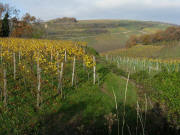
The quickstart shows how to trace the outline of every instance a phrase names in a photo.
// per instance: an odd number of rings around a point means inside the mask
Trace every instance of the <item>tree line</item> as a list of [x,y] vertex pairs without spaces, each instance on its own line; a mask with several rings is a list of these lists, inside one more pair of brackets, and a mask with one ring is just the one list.
[[162,30],[157,32],[153,34],[144,34],[140,36],[138,36],[132,35],[126,43],[126,47],[128,48],[134,46],[138,44],[147,45],[158,44],[163,45],[163,43],[168,42],[176,41],[180,41],[180,27],[178,26],[170,26],[172,27],[168,27],[166,30]]
[[23,37],[36,38],[40,38],[44,35],[45,31],[41,24],[41,20],[36,18],[35,16],[32,16],[28,13],[27,13],[21,17],[19,17],[20,10],[17,9],[7,4],[0,3],[0,37]]

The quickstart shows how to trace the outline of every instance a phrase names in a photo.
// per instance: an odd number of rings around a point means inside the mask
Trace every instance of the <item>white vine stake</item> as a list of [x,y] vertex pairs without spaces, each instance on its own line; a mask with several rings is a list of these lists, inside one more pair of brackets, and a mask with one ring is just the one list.
[[16,55],[17,54],[13,53],[13,57],[14,69],[14,81],[16,78]]
[[[96,65],[94,65],[93,68],[93,84],[97,83],[96,82]],[[93,56],[93,63],[95,64],[96,63],[95,56]]]
[[76,59],[74,55],[73,66],[72,79],[72,87],[74,85],[74,81],[75,69]]
[[4,106],[7,106],[7,84],[6,73],[6,69],[4,69],[4,92],[3,90],[4,101],[3,99]]

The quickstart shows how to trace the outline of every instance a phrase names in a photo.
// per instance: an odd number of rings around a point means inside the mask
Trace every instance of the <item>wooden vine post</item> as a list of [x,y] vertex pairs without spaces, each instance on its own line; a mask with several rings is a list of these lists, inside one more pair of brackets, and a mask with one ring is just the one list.
[[[83,62],[83,69],[86,70],[86,65],[84,59]],[[83,48],[84,54],[86,54],[86,50],[84,49]]]
[[66,64],[67,61],[67,51],[65,49],[65,55],[64,58]]
[[19,51],[19,63],[21,60],[21,51]]
[[7,84],[6,73],[6,69],[4,69],[4,76],[3,74],[4,85],[3,94],[4,98],[3,102],[5,107],[7,106]]
[[14,51],[13,55],[13,59],[14,71],[14,81],[16,78],[16,55]]
[[63,96],[62,83],[63,71],[64,63],[62,61],[61,66],[60,78],[59,81],[60,85],[60,89],[61,97]]
[[59,57],[59,53],[57,51],[57,66],[58,78],[58,88],[57,88],[59,95],[60,93],[60,71],[59,67],[60,69]]
[[96,63],[95,56],[93,56],[93,64],[94,62],[93,71],[93,84],[97,83],[96,82]]
[[50,57],[51,63],[53,59],[52,50],[51,48],[51,55]]
[[38,53],[37,66],[37,106],[39,109],[40,105],[40,96],[41,88],[40,90],[41,86],[41,71],[39,63],[39,51]]
[[106,55],[106,61],[108,61],[108,55]]
[[59,55],[58,51],[57,54],[57,65],[58,79],[58,94],[61,94],[62,97],[62,82],[63,70],[64,64],[62,61],[61,66],[61,72],[59,68],[60,68]]
[[1,64],[2,62],[2,46],[0,46],[0,58],[1,56],[0,60],[1,58]]
[[84,60],[83,61],[83,68],[85,71],[86,68]]
[[159,65],[157,61],[156,66],[158,72],[159,69]]
[[121,62],[117,61],[117,67],[120,68],[120,63]]
[[0,86],[0,90],[1,102],[3,98],[3,92]]
[[[0,55],[1,65],[2,67],[2,46],[0,44]],[[0,90],[1,100],[3,99],[3,88],[2,90],[0,86]]]
[[74,81],[75,71],[76,57],[74,55],[73,66],[72,79],[72,87],[74,85]]

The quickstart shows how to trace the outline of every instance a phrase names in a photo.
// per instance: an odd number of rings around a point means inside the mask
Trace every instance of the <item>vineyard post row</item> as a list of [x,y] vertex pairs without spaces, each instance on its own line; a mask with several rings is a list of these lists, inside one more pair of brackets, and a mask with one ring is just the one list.
[[[49,50],[47,50],[48,45],[48,43],[46,43],[47,47],[42,45],[41,49],[38,43],[43,44],[41,42],[47,42],[47,39],[46,41],[38,40],[37,43],[31,40],[13,39],[1,39],[0,44],[0,53],[1,71],[3,68],[3,91],[0,91],[1,93],[1,99],[3,99],[4,106],[7,106],[7,87],[8,83],[7,76],[7,67],[8,69],[12,60],[13,66],[13,78],[15,82],[16,80],[17,74],[19,71],[17,73],[17,65],[19,66],[21,63],[24,70],[25,66],[23,66],[27,63],[22,63],[28,61],[28,57],[32,55],[36,63],[37,84],[37,106],[39,109],[41,102],[42,104],[41,89],[41,79],[42,79],[41,75],[44,67],[41,67],[41,64],[45,64],[41,61],[48,61],[47,55]],[[54,46],[56,47],[51,46],[50,53],[50,59],[51,65],[53,63],[57,70],[58,78],[58,93],[62,95],[62,83],[63,73],[64,63],[68,62],[68,57],[70,57],[66,55],[73,53],[73,50],[69,52],[67,48],[66,48],[59,52],[57,50],[57,56],[54,56],[53,49],[58,46]],[[87,65],[88,68],[93,67],[93,84],[96,84],[96,63],[95,56],[89,56],[86,54],[82,54],[79,56],[83,58],[83,67]],[[76,54],[74,53],[73,59],[72,80],[72,87],[74,84],[74,78],[76,66]],[[32,42],[36,44],[39,47],[25,45],[27,43],[32,44]],[[82,47],[74,47],[73,49],[77,49],[75,51],[82,51]],[[60,63],[59,59],[62,59],[62,56],[65,57],[61,61],[61,70],[59,70],[60,68]],[[20,45],[14,44],[12,43],[16,41],[20,41],[18,43],[22,44]],[[18,60],[19,64],[17,64],[17,60],[16,59],[18,56]],[[33,49],[31,50],[28,52],[28,49]],[[29,56],[28,56],[27,52],[31,55]],[[46,50],[40,50],[42,49],[46,49]],[[59,57],[60,52],[61,56]],[[35,47],[35,49],[31,48]],[[44,57],[42,54],[44,53]],[[77,55],[78,59],[79,55]],[[56,61],[55,57],[57,57]],[[79,50],[77,48],[81,49]],[[18,54],[18,55],[15,54],[19,53]],[[33,61],[29,61],[32,62],[31,65]],[[64,56],[62,53],[63,52]],[[88,76],[89,78],[89,73]]]
[[120,56],[106,55],[105,57],[106,61],[109,61],[111,63],[116,63],[118,68],[121,68],[127,71],[135,72],[138,71],[144,70],[148,71],[149,74],[153,72],[158,72],[163,70],[163,68],[167,69],[169,73],[170,72],[174,72],[172,71],[178,72],[180,68],[180,59],[160,59],[142,58],[124,57]]

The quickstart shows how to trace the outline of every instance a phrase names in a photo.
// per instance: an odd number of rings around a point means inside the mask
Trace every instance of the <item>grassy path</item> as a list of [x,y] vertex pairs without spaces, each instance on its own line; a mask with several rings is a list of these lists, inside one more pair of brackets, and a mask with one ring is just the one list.
[[[52,114],[44,116],[41,121],[43,124],[42,128],[43,126],[44,132],[41,128],[41,133],[46,134],[51,134],[49,133],[57,134],[59,133],[64,134],[65,132],[72,133],[80,131],[76,131],[77,127],[81,127],[85,126],[87,129],[85,130],[90,130],[96,133],[101,129],[101,134],[107,134],[107,127],[103,124],[107,122],[104,118],[106,115],[111,113],[116,114],[115,105],[113,94],[113,88],[117,97],[119,116],[121,123],[122,121],[122,115],[124,96],[126,84],[126,80],[122,79],[121,77],[116,75],[112,73],[106,75],[104,83],[102,87],[97,86],[93,86],[90,84],[85,84],[80,88],[76,90],[71,92],[64,102],[63,101],[59,107],[58,111]],[[128,86],[127,97],[127,102],[126,107],[127,115],[126,115],[128,123],[132,123],[135,122],[135,117],[136,113],[135,108],[137,96],[136,91],[136,86],[130,82]],[[102,133],[102,129],[104,129],[104,133]],[[118,130],[113,130],[114,133]],[[68,128],[71,127],[71,129]]]
[[[109,94],[110,92],[112,96],[113,92],[112,94],[113,90],[114,90],[117,97],[118,102],[122,102],[124,101],[125,93],[126,85],[127,81],[123,78],[112,73],[110,73],[109,75],[108,73],[107,79],[106,79],[104,87]],[[131,82],[128,83],[127,98],[127,105],[134,106],[136,104],[137,98],[137,90],[136,85]]]

